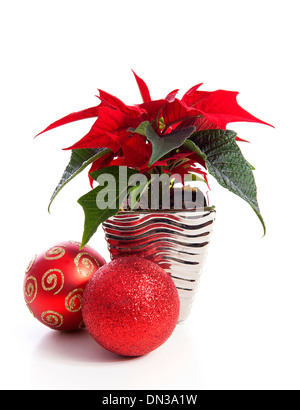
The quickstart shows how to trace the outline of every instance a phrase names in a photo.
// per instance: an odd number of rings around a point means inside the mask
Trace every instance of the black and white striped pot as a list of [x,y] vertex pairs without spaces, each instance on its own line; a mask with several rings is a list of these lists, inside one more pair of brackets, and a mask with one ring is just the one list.
[[177,288],[180,299],[180,309],[179,322],[183,321],[188,317],[206,257],[216,213],[211,207],[200,210],[184,210],[180,211],[170,210],[140,211],[136,212],[122,211],[107,220],[103,226],[108,247],[112,260],[123,256],[134,255],[144,257],[158,264],[170,274]]

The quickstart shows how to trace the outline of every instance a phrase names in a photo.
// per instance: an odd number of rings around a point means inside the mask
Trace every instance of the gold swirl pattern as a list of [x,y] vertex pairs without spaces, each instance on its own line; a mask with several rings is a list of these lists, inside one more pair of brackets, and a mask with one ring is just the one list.
[[36,297],[37,293],[38,286],[37,285],[37,281],[35,277],[33,276],[29,276],[26,280],[24,286],[24,293],[27,300],[25,301],[28,303],[32,303]]
[[42,321],[47,325],[55,328],[59,328],[63,323],[63,316],[57,312],[49,310],[42,313],[41,316]]
[[33,265],[37,257],[37,255],[34,255],[32,259],[30,261],[25,271],[25,275],[26,274],[29,272]]
[[65,248],[64,250],[65,245],[61,245],[59,246],[54,246],[44,253],[44,258],[47,260],[55,260],[63,257],[65,253]]
[[80,310],[81,310],[82,304],[82,300],[83,290],[82,288],[79,288],[75,289],[68,294],[65,299],[65,305],[66,309],[70,312],[76,312]]
[[68,241],[70,244],[75,245],[79,247],[81,246],[81,243],[77,241],[69,240],[71,241]]
[[46,291],[51,291],[57,287],[58,281],[58,277],[60,274],[61,280],[61,285],[54,294],[55,295],[59,293],[63,287],[64,285],[64,276],[61,270],[59,269],[51,269],[44,273],[44,274],[41,281],[42,283],[42,288]]
[[[98,262],[93,256],[86,252],[81,252],[74,258],[74,262],[79,273],[85,276],[89,276],[92,272],[97,270],[101,267],[100,266]],[[86,270],[82,270],[79,265],[80,261]]]

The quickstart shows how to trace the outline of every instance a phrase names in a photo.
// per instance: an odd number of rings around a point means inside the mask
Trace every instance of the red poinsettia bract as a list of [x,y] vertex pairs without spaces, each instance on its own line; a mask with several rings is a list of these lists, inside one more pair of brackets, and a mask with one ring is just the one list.
[[133,72],[142,97],[143,103],[131,106],[125,104],[116,97],[102,90],[99,90],[100,105],[72,113],[49,125],[42,133],[71,122],[95,117],[96,119],[89,132],[75,144],[65,149],[110,148],[110,153],[94,161],[89,172],[113,165],[123,165],[146,173],[157,167],[161,167],[161,172],[167,172],[171,174],[185,174],[189,172],[197,173],[206,179],[205,161],[195,153],[185,151],[182,147],[168,154],[163,158],[149,166],[148,165],[152,151],[151,144],[144,135],[141,135],[133,131],[143,122],[148,121],[158,136],[165,138],[172,132],[188,126],[194,126],[196,132],[208,129],[221,129],[225,130],[228,123],[245,121],[270,125],[255,117],[237,104],[237,92],[222,90],[210,91],[199,91],[200,84],[195,85],[186,92],[181,99],[176,98],[178,91],[177,89],[169,93],[165,98],[157,100],[151,99],[149,90],[145,82]]

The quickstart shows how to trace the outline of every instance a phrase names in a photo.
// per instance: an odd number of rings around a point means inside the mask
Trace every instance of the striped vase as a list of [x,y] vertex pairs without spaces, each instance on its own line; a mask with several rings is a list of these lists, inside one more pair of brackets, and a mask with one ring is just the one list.
[[139,212],[122,211],[102,224],[112,260],[123,256],[134,255],[144,257],[158,264],[170,274],[177,288],[180,299],[180,309],[179,322],[183,321],[188,317],[206,257],[216,213],[212,208],[205,208],[201,210],[185,210],[179,211],[173,210],[137,211]]

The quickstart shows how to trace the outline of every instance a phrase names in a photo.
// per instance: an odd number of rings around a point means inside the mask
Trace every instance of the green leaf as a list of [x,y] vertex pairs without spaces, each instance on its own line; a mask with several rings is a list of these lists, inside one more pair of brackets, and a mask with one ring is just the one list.
[[206,156],[200,149],[191,139],[188,139],[184,142],[183,147],[193,152],[196,152],[199,156],[205,160],[206,160]]
[[[77,200],[78,202],[83,208],[85,216],[84,230],[81,247],[85,246],[97,230],[100,224],[105,221],[110,217],[118,213],[121,206],[130,191],[131,188],[128,187],[128,181],[131,176],[139,173],[129,168],[124,167],[112,166],[91,173],[90,175],[94,180],[99,182],[99,177],[103,176],[103,183],[108,176],[115,181],[115,184],[111,183],[101,186],[101,184]],[[126,169],[127,173],[126,177],[122,178],[122,174],[120,172],[120,168]],[[103,189],[108,200],[103,201],[103,195],[100,194]]]
[[130,192],[130,206],[131,210],[134,210],[135,207],[140,200],[142,196],[148,188],[151,182],[151,178],[150,180],[146,180],[141,183],[137,184],[134,186],[132,188]]
[[48,210],[50,213],[50,208],[52,203],[54,199],[63,187],[71,180],[89,165],[97,159],[112,151],[106,148],[101,148],[99,149],[80,149],[72,150],[71,157],[69,163],[66,168],[63,174],[59,183],[55,189],[53,193],[49,203]]
[[191,139],[196,145],[206,156],[206,164],[209,173],[214,176],[220,185],[242,198],[252,207],[259,219],[266,234],[266,228],[262,217],[260,211],[257,199],[257,190],[252,169],[253,168],[243,156],[235,140],[236,134],[234,131],[216,129],[218,130],[206,130],[195,133]]
[[135,132],[145,136],[152,144],[152,154],[148,166],[150,166],[154,163],[160,159],[165,155],[170,152],[174,149],[180,147],[186,140],[195,131],[195,127],[191,126],[173,132],[164,136],[159,136],[154,130],[149,122],[145,121],[146,122],[141,123],[137,129],[135,129]]

